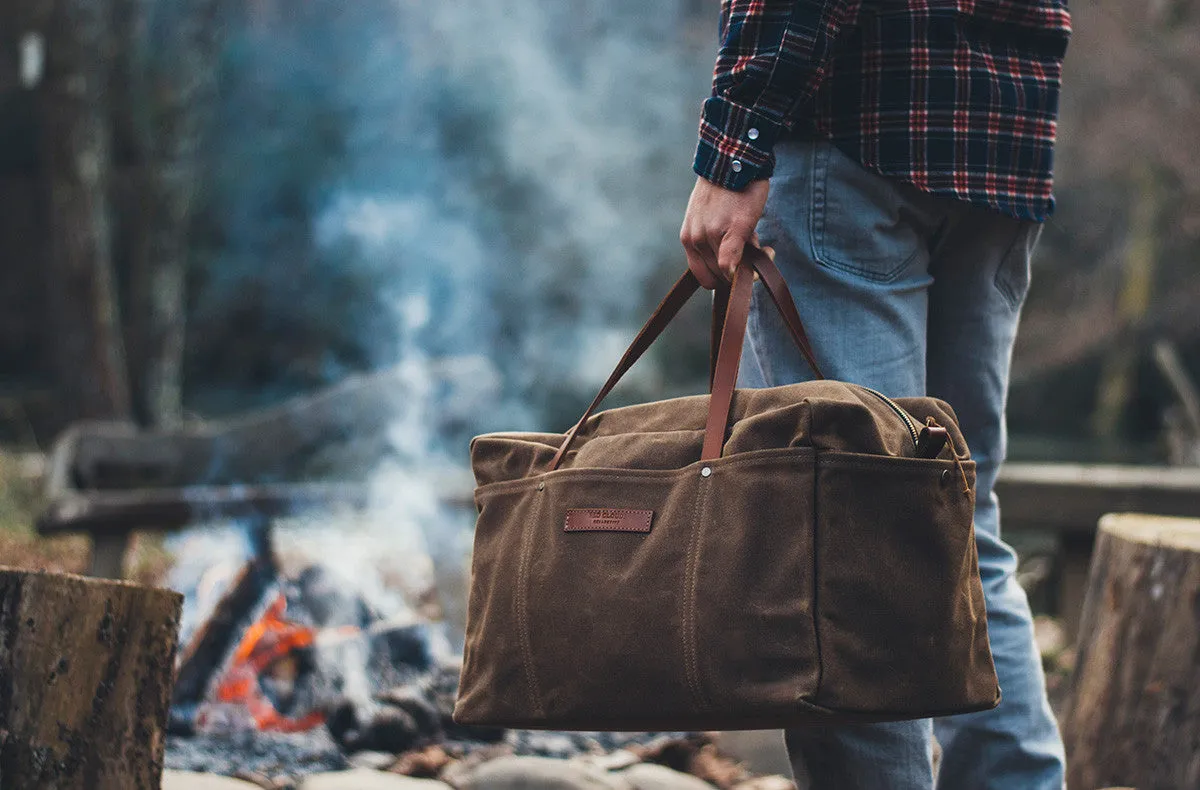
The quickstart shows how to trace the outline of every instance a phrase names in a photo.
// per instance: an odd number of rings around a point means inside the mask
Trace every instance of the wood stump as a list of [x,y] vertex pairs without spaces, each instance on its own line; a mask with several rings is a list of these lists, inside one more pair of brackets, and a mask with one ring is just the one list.
[[182,597],[174,592],[121,582],[0,568],[0,788],[51,790],[158,790],[161,776],[166,722],[171,693]]
[[1077,643],[1078,659],[1063,724],[1068,759],[1069,787],[1079,790],[1125,785],[1143,790],[1175,790],[1200,787],[1200,520],[1122,514],[1103,517],[1100,525]]

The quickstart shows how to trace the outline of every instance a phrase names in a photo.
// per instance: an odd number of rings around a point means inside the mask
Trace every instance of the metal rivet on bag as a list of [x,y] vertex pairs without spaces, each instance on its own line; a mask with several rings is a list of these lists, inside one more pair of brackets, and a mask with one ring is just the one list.
[[712,473],[711,467],[706,466],[702,468],[700,473],[702,477],[709,477]]
[[940,476],[942,484],[946,484],[950,481],[951,475],[951,471],[948,469],[944,469]]
[[544,480],[543,482],[539,482],[537,486],[537,490],[540,491],[544,490],[545,486]]

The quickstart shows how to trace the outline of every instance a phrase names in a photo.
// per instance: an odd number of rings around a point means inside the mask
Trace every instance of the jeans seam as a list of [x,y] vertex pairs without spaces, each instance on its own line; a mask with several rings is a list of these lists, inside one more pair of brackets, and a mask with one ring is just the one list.
[[[1031,231],[1030,225],[1026,223],[1021,223],[1001,258],[1000,263],[993,278],[993,285],[1011,309],[1017,309],[1023,302],[1023,294],[1018,294],[1010,283],[1010,279],[1007,275],[1013,264],[1012,255],[1017,243]],[[1027,260],[1022,262],[1022,267],[1028,267],[1031,263]],[[1027,292],[1030,278],[1026,277],[1025,291]]]

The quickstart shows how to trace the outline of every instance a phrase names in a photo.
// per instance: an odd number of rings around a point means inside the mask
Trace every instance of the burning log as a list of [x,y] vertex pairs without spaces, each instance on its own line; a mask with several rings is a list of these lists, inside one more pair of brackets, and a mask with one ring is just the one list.
[[0,568],[0,788],[88,788],[94,790],[158,787],[162,768],[164,739],[182,600],[177,593],[125,583]]
[[218,603],[214,611],[182,650],[172,701],[172,731],[191,731],[197,708],[207,695],[214,676],[222,667],[237,641],[253,610],[258,607],[277,580],[277,564],[270,542],[269,522],[260,519],[256,529],[251,529],[249,533],[255,537],[256,555],[241,569],[230,588]]
[[215,691],[216,702],[243,705],[252,717],[257,729],[291,732],[308,730],[325,722],[321,711],[309,711],[295,717],[282,713],[268,696],[263,685],[268,678],[278,678],[282,675],[285,682],[294,682],[296,675],[297,652],[313,645],[315,632],[313,628],[288,621],[285,616],[288,601],[280,593],[263,616],[248,629],[234,652],[231,665],[219,682]]

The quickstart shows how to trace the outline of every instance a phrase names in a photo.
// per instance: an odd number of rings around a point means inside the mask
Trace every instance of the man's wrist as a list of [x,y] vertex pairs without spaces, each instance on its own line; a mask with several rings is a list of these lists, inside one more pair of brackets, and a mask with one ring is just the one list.
[[775,162],[773,151],[774,145],[786,130],[784,126],[753,110],[720,97],[712,97],[705,102],[700,123],[699,138],[693,169],[698,175],[719,186],[736,191],[743,191],[752,181],[769,178],[773,173]]

